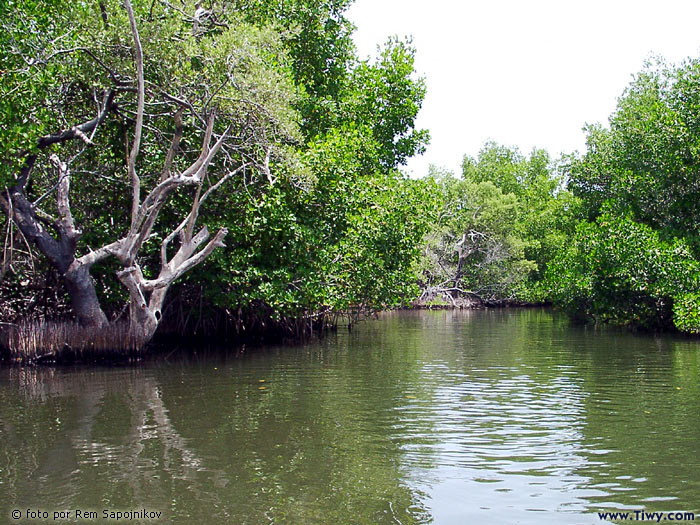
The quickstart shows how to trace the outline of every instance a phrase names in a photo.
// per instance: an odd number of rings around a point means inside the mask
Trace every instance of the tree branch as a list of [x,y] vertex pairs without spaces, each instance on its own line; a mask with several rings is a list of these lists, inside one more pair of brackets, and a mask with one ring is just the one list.
[[70,171],[68,166],[65,162],[61,162],[56,154],[51,154],[50,160],[58,170],[59,174],[59,180],[57,186],[57,207],[59,215],[60,227],[59,229],[61,236],[67,238],[70,242],[75,242],[80,235],[81,232],[75,229],[75,225],[70,207],[69,195],[70,189]]
[[99,1],[99,6],[104,26],[105,29],[108,29],[109,25],[107,12],[106,7],[103,1]]
[[161,183],[171,176],[171,169],[173,161],[179,147],[183,134],[183,122],[182,118],[183,108],[179,107],[174,116],[175,126],[175,131],[170,148],[167,154],[161,176]]
[[120,239],[108,244],[94,251],[92,250],[78,259],[79,262],[84,265],[91,266],[98,262],[103,260],[110,256],[116,255],[124,242],[124,239]]
[[92,131],[104,121],[107,115],[114,107],[114,90],[109,90],[106,102],[98,115],[93,119],[59,133],[40,138],[37,145],[39,149],[45,149],[54,144],[60,143],[72,140]]
[[134,228],[140,205],[140,180],[136,171],[136,160],[138,156],[140,148],[143,125],[143,118],[145,99],[144,72],[143,67],[143,53],[135,18],[130,0],[124,0],[124,4],[129,18],[134,43],[135,59],[138,82],[138,94],[136,123],[131,151],[128,160],[128,170],[132,184],[132,229]]
[[186,170],[182,174],[183,177],[188,177],[192,176],[197,172],[204,162],[210,150],[209,148],[213,131],[215,116],[214,112],[211,112],[208,116],[207,121],[207,125],[202,144],[202,147],[200,155],[194,163]]
[[23,189],[27,182],[39,155],[33,154],[26,156],[24,164],[17,179],[17,187],[21,188]]
[[[207,190],[201,198],[195,200],[195,204],[189,215],[162,241],[161,248],[161,267],[164,268],[168,265],[167,248],[177,235],[181,233],[189,224],[194,224],[202,206],[209,196],[231,178],[245,169],[248,165],[244,164],[225,175],[216,183],[209,188]],[[183,238],[187,239],[186,234]]]
[[223,241],[228,232],[227,228],[223,228],[218,231],[214,238],[209,241],[205,247],[198,252],[194,253],[199,246],[210,236],[205,226],[190,242],[183,244],[166,268],[161,270],[159,277],[154,280],[143,281],[143,286],[144,290],[149,291],[169,286],[177,279],[192,268],[202,262],[213,252],[215,248],[224,246]]
[[64,245],[55,239],[43,228],[37,215],[34,207],[24,194],[21,187],[15,186],[5,191],[4,199],[0,199],[0,206],[7,217],[15,222],[22,234],[36,245],[39,249],[51,262],[59,272],[64,273],[68,268],[72,260],[72,254],[66,253]]

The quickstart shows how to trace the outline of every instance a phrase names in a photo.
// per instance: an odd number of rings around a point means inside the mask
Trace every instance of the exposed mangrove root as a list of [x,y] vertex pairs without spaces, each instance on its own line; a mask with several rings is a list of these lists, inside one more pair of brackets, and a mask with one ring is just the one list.
[[[334,330],[341,326],[351,329],[357,322],[376,314],[375,310],[358,305],[341,312],[326,309],[314,312],[302,311],[295,315],[279,316],[269,307],[260,303],[249,309],[238,309],[234,312],[210,307],[187,307],[181,302],[174,301],[167,305],[165,322],[159,327],[157,338],[148,348],[156,351],[162,343],[183,342],[193,346],[237,342],[281,340],[307,340]],[[0,348],[3,359],[26,364],[92,362],[114,362],[141,358],[149,341],[140,330],[130,330],[130,321],[126,320],[109,323],[103,327],[87,326],[71,321],[49,321],[43,319],[23,320],[15,324],[0,324]]]
[[282,316],[272,308],[261,302],[234,309],[221,308],[211,304],[201,294],[201,290],[187,289],[187,295],[183,294],[181,289],[167,303],[163,312],[163,320],[159,326],[158,335],[168,337],[191,338],[195,340],[212,339],[219,341],[240,341],[282,339],[303,340],[335,330],[340,326],[352,326],[363,319],[369,318],[376,314],[377,310],[363,306],[353,306],[341,312],[324,307],[317,310],[302,310]]
[[456,286],[449,286],[449,283],[442,283],[438,285],[426,286],[419,297],[412,306],[420,308],[450,308],[469,309],[483,305],[485,302],[481,296],[475,292],[463,290]]
[[104,327],[83,326],[73,322],[55,322],[43,320],[24,321],[6,328],[3,332],[1,343],[13,361],[27,364],[45,362],[74,361],[126,358],[138,356],[147,342],[132,333],[127,322],[111,323]]

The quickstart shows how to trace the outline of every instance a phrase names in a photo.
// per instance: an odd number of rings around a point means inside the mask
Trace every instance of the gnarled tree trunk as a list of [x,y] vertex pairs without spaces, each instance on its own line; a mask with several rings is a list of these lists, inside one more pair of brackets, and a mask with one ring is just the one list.
[[[248,156],[232,157],[229,152],[223,164],[228,172],[208,183],[207,171],[229,137],[230,125],[220,136],[214,133],[216,110],[207,102],[202,109],[202,114],[196,114],[193,105],[172,95],[162,94],[168,104],[175,104],[177,108],[174,113],[175,131],[165,159],[161,175],[151,190],[143,196],[137,165],[144,122],[146,95],[143,54],[136,22],[130,0],[123,0],[132,33],[136,79],[135,84],[112,74],[115,84],[104,96],[93,119],[56,134],[43,137],[37,143],[38,153],[27,153],[24,166],[14,186],[0,194],[0,206],[7,215],[58,271],[62,277],[76,317],[81,324],[101,327],[109,323],[100,305],[90,270],[94,264],[108,258],[116,259],[122,267],[116,274],[129,292],[130,332],[136,342],[145,344],[152,338],[161,319],[164,299],[171,284],[186,272],[207,258],[217,247],[222,246],[227,231],[224,227],[211,237],[207,227],[197,229],[196,224],[202,203],[225,182],[253,164],[272,180],[269,169],[270,147],[263,139],[257,144],[266,154],[264,163],[258,164]],[[70,161],[63,163],[55,152],[48,159],[56,169],[58,179],[55,184],[57,217],[50,217],[27,198],[26,187],[34,165],[50,146],[81,140],[86,148],[92,146],[92,140],[99,126],[116,107],[116,95],[135,92],[137,96],[135,125],[127,163],[131,194],[130,222],[122,237],[88,253],[77,255],[77,246],[82,233],[74,224],[69,196],[71,179]],[[155,279],[146,279],[139,265],[138,254],[143,246],[152,236],[154,226],[162,209],[172,194],[184,187],[195,187],[194,198],[190,211],[173,231],[164,236],[160,249],[160,271]],[[183,114],[186,110],[191,112],[192,120],[206,125],[199,156],[191,164],[177,165],[174,160],[180,149],[183,132]],[[169,257],[168,248],[176,238],[179,242],[176,253]]]
[[102,327],[108,325],[108,320],[100,305],[95,288],[94,282],[90,272],[89,266],[74,260],[63,275],[64,284],[70,299],[73,312],[81,325],[96,326]]

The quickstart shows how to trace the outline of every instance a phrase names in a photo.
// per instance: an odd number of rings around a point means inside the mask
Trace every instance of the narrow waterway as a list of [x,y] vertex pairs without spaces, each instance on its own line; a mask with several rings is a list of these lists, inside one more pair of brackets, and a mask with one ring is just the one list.
[[277,346],[226,354],[207,353],[116,368],[0,368],[0,521],[25,522],[27,510],[52,512],[74,511],[158,511],[160,519],[133,520],[128,523],[327,523],[331,524],[418,523],[602,523],[598,511],[694,512],[700,520],[700,342],[671,336],[637,335],[621,330],[573,326],[562,316],[547,310],[395,312],[303,346]]

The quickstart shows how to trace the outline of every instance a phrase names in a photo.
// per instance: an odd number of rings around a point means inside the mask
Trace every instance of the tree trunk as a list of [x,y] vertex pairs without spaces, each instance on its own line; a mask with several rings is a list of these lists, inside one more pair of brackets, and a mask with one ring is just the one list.
[[139,344],[145,344],[152,339],[158,327],[159,321],[153,314],[144,302],[132,300],[130,303],[130,323],[129,328],[131,334]]
[[70,298],[73,311],[78,321],[81,325],[103,327],[108,325],[108,320],[101,308],[99,302],[96,292],[94,282],[89,272],[89,267],[74,260],[67,270],[63,275],[65,286],[68,294]]
[[145,344],[152,338],[159,324],[159,320],[150,309],[140,285],[140,282],[143,278],[139,268],[134,266],[117,273],[117,276],[129,291],[130,296],[129,309],[129,328],[131,336],[140,344]]

